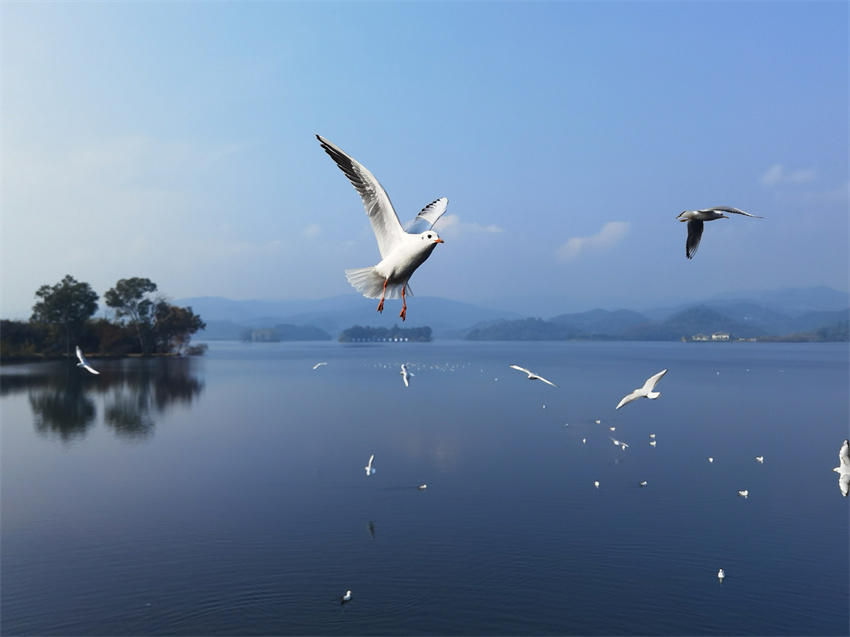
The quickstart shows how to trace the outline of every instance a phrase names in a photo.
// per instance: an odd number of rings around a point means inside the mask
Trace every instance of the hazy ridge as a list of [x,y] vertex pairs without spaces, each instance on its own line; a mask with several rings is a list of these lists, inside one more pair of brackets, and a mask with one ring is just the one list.
[[[527,317],[515,312],[501,310],[435,297],[417,297],[410,306],[405,327],[431,327],[436,338],[464,338],[472,334],[483,340],[561,340],[571,338],[604,338],[628,340],[672,340],[703,333],[726,332],[737,338],[754,338],[764,336],[783,336],[838,325],[850,318],[850,294],[824,287],[768,290],[718,295],[705,300],[639,312],[627,308],[590,310],[585,312],[556,314],[549,317]],[[335,336],[353,325],[390,327],[401,322],[393,303],[389,303],[383,314],[376,313],[374,301],[351,294],[315,300],[254,300],[238,301],[217,297],[200,297],[179,299],[178,304],[191,306],[208,324],[202,340],[237,340],[245,330],[272,327],[282,324],[313,326]]]

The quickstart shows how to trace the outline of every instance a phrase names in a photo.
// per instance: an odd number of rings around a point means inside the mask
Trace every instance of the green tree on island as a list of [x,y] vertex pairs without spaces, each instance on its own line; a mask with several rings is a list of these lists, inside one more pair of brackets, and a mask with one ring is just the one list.
[[183,308],[172,305],[163,300],[158,302],[155,307],[154,318],[154,331],[156,335],[158,350],[164,352],[174,351],[178,356],[189,343],[192,335],[199,330],[205,329],[206,325],[199,316],[193,313],[191,306]]
[[43,323],[51,325],[56,332],[63,327],[66,344],[66,355],[71,356],[70,345],[72,340],[77,341],[86,322],[98,309],[98,295],[88,283],[78,282],[72,275],[66,275],[60,282],[52,286],[43,284],[34,294],[39,300],[33,307],[32,321],[36,323]]
[[104,298],[106,305],[114,309],[116,318],[120,320],[126,320],[128,324],[134,327],[138,338],[142,354],[146,355],[150,353],[151,340],[155,307],[155,302],[148,296],[157,290],[157,285],[147,278],[132,277],[134,278],[119,280],[116,285],[105,293]]

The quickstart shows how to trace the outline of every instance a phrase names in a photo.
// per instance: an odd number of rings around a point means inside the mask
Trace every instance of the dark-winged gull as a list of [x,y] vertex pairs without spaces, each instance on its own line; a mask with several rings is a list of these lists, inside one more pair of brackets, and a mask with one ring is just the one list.
[[724,212],[742,215],[755,218],[763,218],[732,207],[717,206],[715,207],[694,211],[690,210],[685,210],[676,217],[682,222],[687,222],[688,235],[686,242],[686,255],[688,259],[692,259],[696,252],[699,246],[704,226],[704,222],[724,218],[729,218]]

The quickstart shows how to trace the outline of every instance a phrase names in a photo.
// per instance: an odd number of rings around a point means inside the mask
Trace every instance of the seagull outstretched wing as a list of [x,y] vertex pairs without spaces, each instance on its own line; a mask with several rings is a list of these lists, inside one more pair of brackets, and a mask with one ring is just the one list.
[[371,172],[337,146],[317,134],[322,147],[336,163],[346,176],[360,195],[375,234],[382,259],[389,254],[405,232],[401,225],[397,215],[385,190]]
[[445,213],[448,203],[448,199],[443,197],[431,203],[422,210],[404,229],[407,233],[416,234],[430,230],[439,218]]
[[643,391],[647,393],[653,391],[656,385],[661,378],[665,375],[668,370],[665,369],[660,372],[654,375],[647,380],[642,388]]
[[99,372],[92,368],[85,357],[80,347],[78,345],[76,348],[76,354],[79,360],[78,366],[82,367],[91,373],[99,375]]

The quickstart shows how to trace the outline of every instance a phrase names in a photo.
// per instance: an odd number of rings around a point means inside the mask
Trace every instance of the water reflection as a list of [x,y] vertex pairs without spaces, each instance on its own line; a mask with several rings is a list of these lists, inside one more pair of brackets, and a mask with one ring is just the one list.
[[103,423],[120,437],[142,441],[152,435],[157,419],[173,406],[179,404],[190,405],[203,391],[205,385],[199,377],[197,359],[183,358],[155,358],[114,361],[97,377],[85,376],[71,363],[47,363],[17,368],[5,368],[0,376],[0,392],[3,396],[27,392],[36,431],[41,435],[69,442],[81,439],[97,420],[98,404],[102,410]]
[[47,436],[57,435],[63,442],[69,442],[83,437],[88,428],[95,422],[96,410],[94,402],[81,392],[72,392],[52,385],[48,385],[31,392],[29,396],[30,404],[33,412],[35,428],[40,435]]

